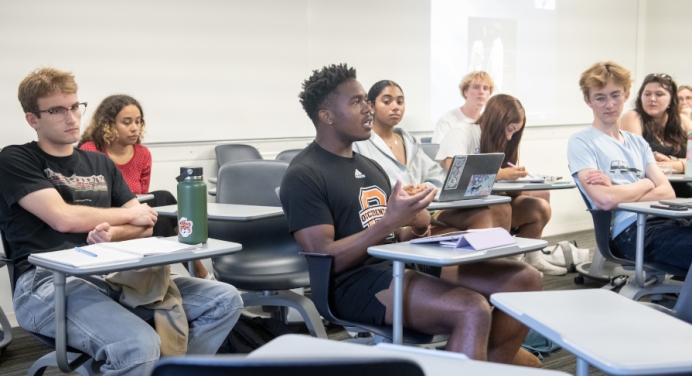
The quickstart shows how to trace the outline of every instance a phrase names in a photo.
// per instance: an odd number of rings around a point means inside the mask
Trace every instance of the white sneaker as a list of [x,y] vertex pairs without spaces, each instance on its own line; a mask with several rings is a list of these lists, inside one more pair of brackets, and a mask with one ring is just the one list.
[[545,260],[541,257],[530,257],[527,253],[527,257],[525,259],[526,262],[534,267],[545,275],[549,275],[558,276],[567,274],[567,269],[563,267],[559,267],[551,264]]

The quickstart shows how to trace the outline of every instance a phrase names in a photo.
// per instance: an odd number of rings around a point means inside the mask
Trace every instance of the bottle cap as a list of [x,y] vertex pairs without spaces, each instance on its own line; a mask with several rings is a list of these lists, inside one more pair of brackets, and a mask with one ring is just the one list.
[[203,168],[201,167],[181,167],[180,170],[180,175],[175,178],[179,182],[183,181],[185,178],[190,177],[202,177],[203,175]]

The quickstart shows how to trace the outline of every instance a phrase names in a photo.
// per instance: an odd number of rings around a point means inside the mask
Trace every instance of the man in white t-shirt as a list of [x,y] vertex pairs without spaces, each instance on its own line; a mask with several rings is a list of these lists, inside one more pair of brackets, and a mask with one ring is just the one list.
[[[470,73],[463,78],[459,86],[462,96],[466,101],[461,107],[452,109],[443,115],[437,122],[431,142],[439,144],[451,128],[459,126],[470,125],[476,121],[480,116],[482,110],[494,89],[494,84],[489,74],[483,71],[478,71]],[[475,125],[476,130],[471,130],[480,141],[480,129]]]
[[[580,84],[586,104],[592,109],[594,116],[593,125],[573,135],[568,142],[568,161],[571,172],[580,190],[586,195],[591,207],[603,210],[615,210],[620,203],[662,200],[676,198],[669,182],[656,163],[649,145],[642,137],[620,129],[620,118],[632,82],[629,70],[613,62],[598,62],[588,69],[581,75]],[[646,261],[666,264],[688,269],[692,261],[692,222],[686,219],[669,219],[652,217],[647,220],[645,234],[644,257]],[[635,259],[637,229],[635,213],[616,211],[612,235],[613,252],[631,261]]]

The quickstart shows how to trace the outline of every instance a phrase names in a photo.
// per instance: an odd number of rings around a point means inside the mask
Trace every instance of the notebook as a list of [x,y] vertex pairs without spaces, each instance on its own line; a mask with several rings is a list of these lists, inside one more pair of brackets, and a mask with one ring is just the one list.
[[455,201],[482,198],[490,195],[498,172],[504,158],[504,153],[486,153],[488,154],[457,155],[453,159],[439,195],[435,199],[435,201]]
[[484,229],[472,230],[422,238],[414,239],[410,241],[412,244],[419,243],[438,243],[441,247],[453,248],[457,250],[474,251],[478,251],[505,246],[516,244],[515,240],[504,228],[492,228]]
[[156,238],[142,238],[119,242],[112,242],[95,244],[81,247],[77,247],[59,251],[39,253],[32,254],[34,257],[56,263],[80,268],[84,268],[102,265],[106,265],[136,261],[145,256],[164,254],[195,249],[201,247],[202,244],[192,245]]

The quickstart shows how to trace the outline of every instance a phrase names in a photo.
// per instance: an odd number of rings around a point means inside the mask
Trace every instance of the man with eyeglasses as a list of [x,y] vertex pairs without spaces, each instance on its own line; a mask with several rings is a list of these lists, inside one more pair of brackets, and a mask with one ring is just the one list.
[[[30,254],[53,251],[108,241],[117,241],[150,236],[158,214],[145,204],[139,204],[114,163],[105,154],[75,149],[73,145],[79,140],[80,123],[87,104],[78,101],[76,81],[71,73],[43,67],[31,73],[19,85],[19,97],[27,122],[36,132],[38,141],[5,147],[0,154],[0,228],[9,246],[5,251],[14,264],[14,286],[13,299],[17,320],[23,329],[55,338],[54,295],[52,272],[30,264],[27,259]],[[85,279],[69,276],[66,281],[67,300],[66,309],[67,344],[105,362],[100,368],[104,375],[149,375],[160,354],[161,339],[151,326],[117,302],[119,294],[104,285],[99,287]],[[187,354],[214,354],[235,324],[242,309],[242,301],[236,289],[231,285],[194,278],[179,277],[172,280],[182,299],[182,305],[189,327],[187,338]]]
[[[573,135],[568,142],[568,161],[571,172],[579,188],[586,196],[592,207],[602,210],[613,210],[621,203],[670,199],[675,198],[674,192],[666,177],[658,166],[648,143],[642,137],[620,129],[620,119],[632,82],[629,70],[613,62],[600,62],[593,65],[582,74],[579,82],[586,104],[592,109],[594,117],[592,126]],[[662,263],[688,269],[692,261],[692,222],[682,219],[650,218],[647,222],[645,238],[645,261]],[[636,245],[636,213],[616,211],[611,238],[615,248],[625,259],[634,260]]]

